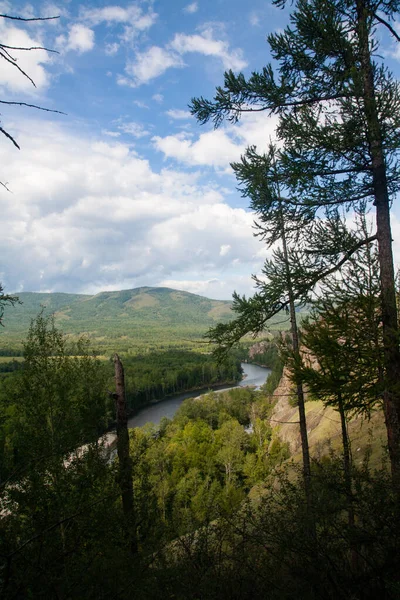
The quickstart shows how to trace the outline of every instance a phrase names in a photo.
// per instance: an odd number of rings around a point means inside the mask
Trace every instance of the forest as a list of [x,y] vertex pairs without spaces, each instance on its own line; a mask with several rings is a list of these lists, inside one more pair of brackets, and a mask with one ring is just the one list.
[[[252,145],[232,167],[242,193],[257,217],[256,235],[270,250],[252,297],[233,293],[233,319],[211,319],[201,352],[179,346],[154,353],[154,348],[101,358],[92,350],[89,338],[65,336],[54,319],[41,313],[33,319],[23,349],[23,362],[12,361],[0,377],[0,598],[121,599],[338,600],[400,599],[400,411],[399,276],[395,273],[392,244],[391,212],[400,188],[400,86],[386,64],[380,41],[386,35],[400,42],[396,27],[399,2],[376,0],[297,0],[290,5],[290,25],[267,37],[274,62],[247,76],[228,70],[213,99],[193,98],[189,108],[200,124],[237,123],[246,112],[261,112],[278,120],[276,136],[264,154]],[[240,360],[253,360],[271,366],[272,374],[261,390],[237,389],[186,400],[173,419],[128,431],[128,411],[170,392],[240,379]],[[103,434],[112,421],[116,423],[117,457],[113,460]],[[280,315],[290,320],[290,330],[271,334],[267,326]],[[336,425],[336,443],[328,437],[330,421]],[[17,302],[2,291],[1,306]],[[385,441],[377,443],[377,426],[384,432]],[[285,0],[274,0],[275,8],[285,8]],[[102,310],[103,297],[93,297]]]

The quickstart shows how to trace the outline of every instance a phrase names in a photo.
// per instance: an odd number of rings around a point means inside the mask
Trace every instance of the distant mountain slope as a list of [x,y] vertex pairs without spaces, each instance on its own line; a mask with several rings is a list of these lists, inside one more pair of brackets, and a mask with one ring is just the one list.
[[186,292],[165,288],[142,287],[136,289],[111,292],[102,292],[93,296],[87,295],[60,293],[18,293],[21,304],[14,307],[6,307],[4,318],[5,327],[0,333],[0,346],[5,347],[19,345],[26,336],[31,319],[35,317],[44,306],[45,315],[54,313],[56,322],[65,333],[75,335],[84,333],[89,335],[96,347],[103,347],[106,353],[113,347],[119,351],[133,349],[141,346],[186,345],[192,340],[199,339],[209,327],[220,321],[226,321],[232,318],[231,302],[214,300]]

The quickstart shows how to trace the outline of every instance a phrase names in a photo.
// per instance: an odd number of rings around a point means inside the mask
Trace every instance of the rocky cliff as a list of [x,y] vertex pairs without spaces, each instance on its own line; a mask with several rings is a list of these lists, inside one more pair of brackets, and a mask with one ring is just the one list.
[[[380,466],[382,462],[387,460],[387,443],[383,412],[381,408],[377,408],[370,420],[360,417],[355,417],[350,420],[348,429],[351,442],[354,464],[361,464],[367,452],[371,452],[371,467]],[[341,432],[339,415],[332,407],[324,408],[322,401],[314,401],[307,398],[306,411],[310,451],[312,457],[319,458],[328,454],[332,450],[341,452]],[[282,440],[288,443],[292,456],[297,460],[301,460],[301,446],[298,409],[294,406],[296,398],[286,368],[278,385],[273,395],[276,402],[271,418],[271,425]]]

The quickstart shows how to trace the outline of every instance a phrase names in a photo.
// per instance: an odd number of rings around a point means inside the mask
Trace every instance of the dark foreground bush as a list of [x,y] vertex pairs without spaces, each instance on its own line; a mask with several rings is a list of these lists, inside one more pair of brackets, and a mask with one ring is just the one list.
[[[340,462],[333,462],[315,467],[313,479],[314,498],[313,515],[307,515],[302,486],[285,475],[256,502],[249,502],[233,516],[225,515],[190,536],[179,539],[159,555],[146,591],[141,590],[145,598],[254,599],[288,600],[345,599],[400,599],[400,566],[399,562],[400,538],[399,506],[393,493],[389,476],[384,471],[371,474],[366,470],[353,472],[353,496],[348,498]],[[349,518],[349,510],[354,513],[354,525]]]

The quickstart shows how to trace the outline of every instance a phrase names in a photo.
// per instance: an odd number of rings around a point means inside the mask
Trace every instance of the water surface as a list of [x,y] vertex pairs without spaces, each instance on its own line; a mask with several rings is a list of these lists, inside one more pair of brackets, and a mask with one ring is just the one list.
[[[128,424],[128,428],[140,427],[150,422],[158,425],[163,416],[171,419],[175,414],[179,407],[186,398],[195,397],[208,392],[210,388],[205,388],[191,392],[187,392],[167,398],[157,403],[151,404],[144,407],[134,416],[129,419]],[[241,363],[244,373],[244,379],[236,386],[222,387],[217,391],[222,391],[236,387],[252,385],[258,388],[264,384],[271,370],[260,366],[246,363]]]

